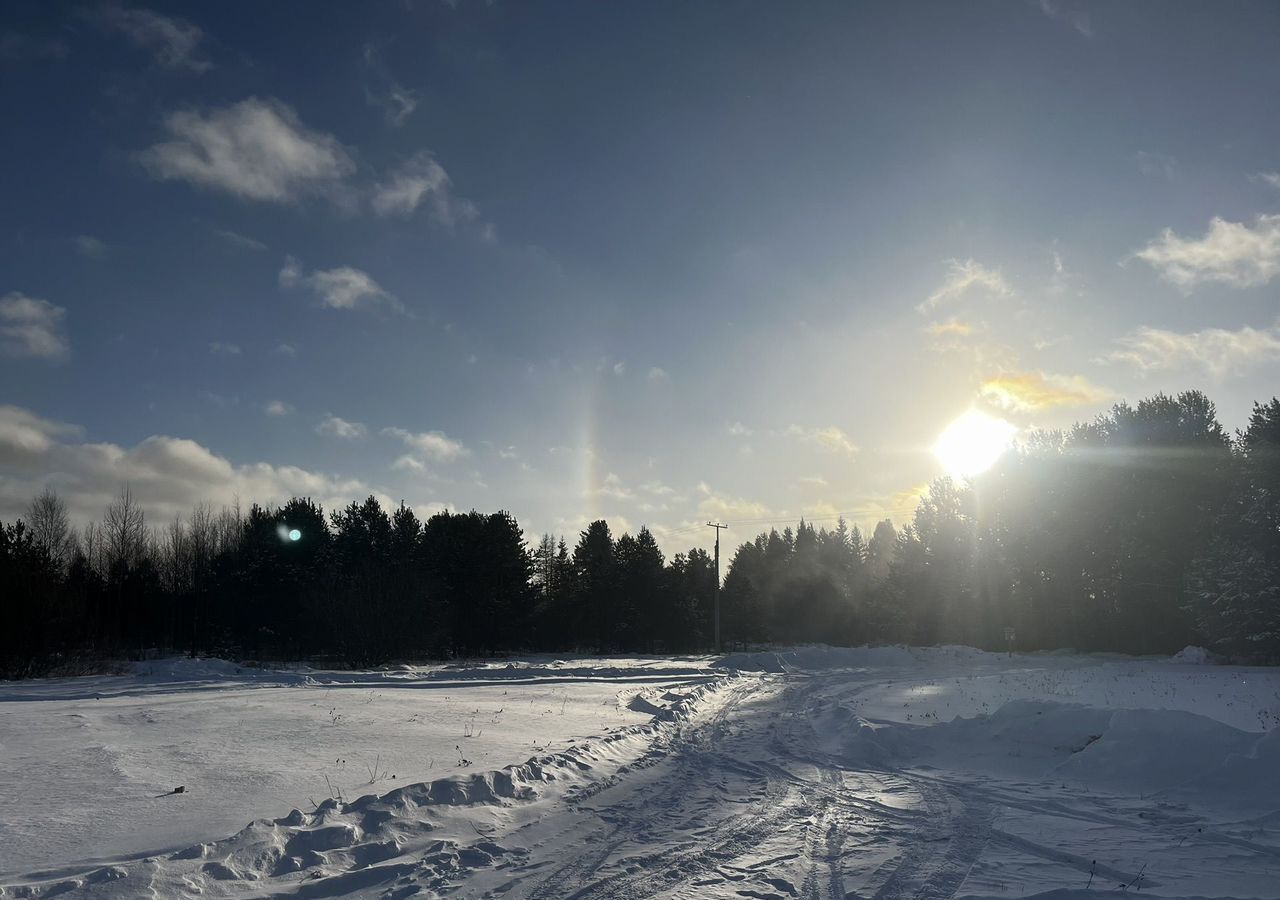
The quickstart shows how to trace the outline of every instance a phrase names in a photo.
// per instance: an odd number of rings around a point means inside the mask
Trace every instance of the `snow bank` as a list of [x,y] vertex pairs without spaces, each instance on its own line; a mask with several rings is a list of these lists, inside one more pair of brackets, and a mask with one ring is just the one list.
[[1212,657],[1209,651],[1202,647],[1189,645],[1174,655],[1171,660],[1173,663],[1197,665],[1205,665],[1212,663]]
[[782,650],[754,651],[727,655],[712,665],[723,669],[777,673],[850,669],[912,666],[919,661],[918,652],[901,646],[863,647],[837,647],[815,645]]

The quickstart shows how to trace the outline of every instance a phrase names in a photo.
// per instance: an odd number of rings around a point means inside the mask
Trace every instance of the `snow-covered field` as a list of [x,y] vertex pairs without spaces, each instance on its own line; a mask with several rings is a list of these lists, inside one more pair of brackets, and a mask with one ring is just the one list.
[[180,660],[143,664],[133,675],[0,684],[0,897],[785,897],[858,898],[1077,896],[1123,889],[1165,897],[1280,898],[1280,671],[1114,657],[988,654],[963,648],[805,649],[710,658],[530,659],[518,663],[409,668],[358,673],[239,668],[225,662]]

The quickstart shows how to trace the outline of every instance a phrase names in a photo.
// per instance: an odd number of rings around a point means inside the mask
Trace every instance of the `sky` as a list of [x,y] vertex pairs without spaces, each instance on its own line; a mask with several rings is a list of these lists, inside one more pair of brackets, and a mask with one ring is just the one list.
[[98,516],[125,482],[157,525],[201,502],[279,503],[301,494],[332,508],[369,495],[419,511],[509,509],[527,532],[575,535],[593,518],[608,517],[616,534],[648,525],[668,554],[712,542],[711,519],[729,523],[729,545],[797,520],[907,523],[923,486],[947,470],[931,448],[949,423],[975,408],[1023,432],[1090,420],[1116,402],[1198,387],[1215,400],[1224,426],[1242,428],[1254,401],[1271,399],[1280,369],[1280,5],[1264,2],[608,3],[442,2],[214,4],[13,2],[0,13],[0,519],[12,520],[44,486],[54,487],[80,523]]

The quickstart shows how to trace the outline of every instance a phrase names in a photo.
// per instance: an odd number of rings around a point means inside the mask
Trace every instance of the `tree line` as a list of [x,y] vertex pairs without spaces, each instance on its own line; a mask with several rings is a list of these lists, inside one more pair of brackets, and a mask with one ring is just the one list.
[[[1196,642],[1241,659],[1280,661],[1280,399],[1255,405],[1246,430],[1228,435],[1203,393],[1192,391],[1125,404],[1071,430],[1034,432],[989,471],[967,481],[936,480],[902,531],[882,520],[868,538],[841,519],[830,528],[809,523],[766,532],[736,548],[722,582],[722,632],[728,642],[958,643],[987,648],[1106,650],[1139,653],[1168,652]],[[259,659],[318,659],[350,665],[519,651],[678,652],[710,649],[716,584],[713,560],[700,548],[666,559],[648,529],[615,537],[603,519],[590,523],[571,550],[564,538],[546,535],[531,545],[510,513],[440,512],[422,522],[408,506],[387,511],[373,496],[328,514],[306,497],[275,507],[196,508],[187,516],[153,528],[126,485],[98,522],[73,530],[62,499],[47,489],[14,524],[0,523],[0,586],[8,627],[0,630],[0,676],[17,677],[56,671],[86,660],[176,651]]]

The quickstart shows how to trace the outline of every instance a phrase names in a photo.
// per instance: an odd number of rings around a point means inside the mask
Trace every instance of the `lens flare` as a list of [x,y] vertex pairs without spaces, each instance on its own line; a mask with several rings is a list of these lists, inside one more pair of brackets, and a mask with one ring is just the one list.
[[302,537],[301,532],[297,529],[291,529],[288,534],[289,539],[296,542]]

